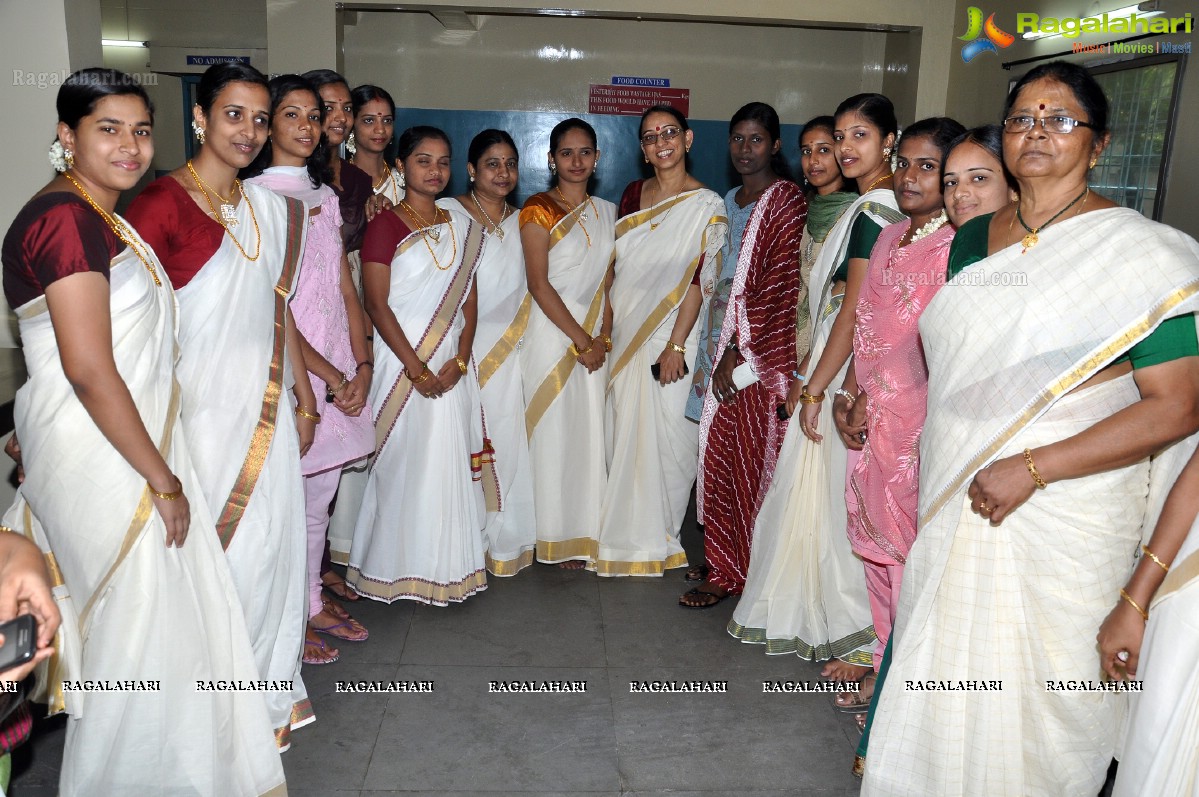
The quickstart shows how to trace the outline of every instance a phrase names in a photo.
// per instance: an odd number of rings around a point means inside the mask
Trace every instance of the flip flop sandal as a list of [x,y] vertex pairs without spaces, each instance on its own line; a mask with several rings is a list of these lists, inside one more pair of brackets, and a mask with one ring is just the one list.
[[[855,714],[860,714],[868,711],[873,694],[869,697],[863,697],[860,692],[844,692],[838,693],[837,698],[843,695],[848,696],[850,702],[842,704],[836,702],[836,696],[834,699],[834,708],[842,713]],[[859,685],[865,682],[868,678],[876,682],[877,678],[876,673],[870,672],[862,677],[859,681]]]
[[360,596],[353,590],[343,578],[338,577],[338,579],[330,584],[326,584],[322,582],[322,589],[334,598],[351,602],[355,602],[360,600]]
[[[339,659],[339,652],[332,652],[325,640],[319,639],[313,641],[305,639],[305,650],[302,659],[302,663],[310,665],[320,665],[336,663]],[[313,647],[320,651],[321,655],[317,655],[308,651],[308,647]]]
[[706,565],[698,565],[688,568],[685,572],[684,579],[688,582],[702,582],[706,581],[710,568]]
[[[706,609],[714,607],[725,599],[729,597],[729,594],[719,595],[694,588],[679,598],[679,605],[685,608],[694,609]],[[690,596],[708,596],[713,600],[700,604],[693,604],[684,602],[684,599]],[[708,600],[707,598],[702,600]]]
[[318,634],[324,634],[343,641],[352,642],[361,642],[368,639],[370,633],[363,626],[351,618],[330,626],[320,627],[310,623],[310,627]]

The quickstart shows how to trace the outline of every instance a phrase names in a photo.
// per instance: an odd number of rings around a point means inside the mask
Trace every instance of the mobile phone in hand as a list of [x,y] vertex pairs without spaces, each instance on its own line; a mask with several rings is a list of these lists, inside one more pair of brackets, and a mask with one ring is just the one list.
[[31,615],[22,615],[0,626],[0,634],[3,634],[4,642],[0,649],[0,671],[26,663],[32,659],[36,651],[37,625],[36,619]]
[[[650,367],[651,375],[656,382],[661,380],[660,374],[661,370],[660,363],[654,362]],[[685,363],[683,373],[685,377],[690,372],[688,367]]]
[[784,421],[789,419],[790,415],[787,410],[786,404],[778,404],[776,410],[777,416],[780,421]]

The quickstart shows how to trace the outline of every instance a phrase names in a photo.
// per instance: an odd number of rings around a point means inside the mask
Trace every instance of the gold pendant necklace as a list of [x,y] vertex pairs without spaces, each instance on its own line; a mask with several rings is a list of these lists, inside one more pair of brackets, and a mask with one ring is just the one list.
[[[409,214],[415,220],[421,225],[417,231],[420,235],[436,268],[441,271],[449,269],[457,259],[457,248],[451,215],[446,214],[446,222],[449,227],[450,236],[453,249],[449,263],[443,268],[430,242],[430,238],[435,243],[439,243],[440,237],[440,230],[436,230],[407,203],[401,200],[400,204]],[[442,210],[435,206],[434,220],[438,218]]]
[[585,193],[585,199],[576,206],[571,207],[569,200],[565,197],[558,186],[555,186],[555,190],[562,201],[563,206],[568,207],[569,211],[585,234],[586,241],[589,248],[591,247],[591,241],[588,230],[583,223],[589,220],[586,211],[579,212],[579,208],[589,203],[598,216],[598,212],[590,195]]
[[1085,203],[1086,199],[1089,195],[1089,184],[1083,192],[1078,195],[1060,211],[1042,224],[1035,228],[1030,227],[1022,217],[1021,208],[1021,202],[1017,200],[1016,218],[1027,232],[1022,240],[1023,249],[1021,254],[1025,253],[1039,242],[1038,232],[1048,226],[1060,217],[1081,200]]
[[[672,204],[658,222],[651,222],[650,225],[651,232],[657,229],[668,217],[672,211],[675,205]],[[685,182],[683,187],[670,198],[672,200],[676,199],[685,189]],[[657,193],[657,187],[654,190],[655,197]],[[651,208],[655,203],[651,203]]]
[[223,224],[227,227],[237,226],[236,212],[232,201],[235,195],[241,185],[235,179],[234,191],[228,199],[224,197],[199,176],[189,159],[187,163],[189,171],[201,187],[201,190],[211,192],[220,202],[220,213]]
[[[258,259],[261,253],[261,236],[255,213],[249,198],[242,188],[240,181],[235,179],[235,189],[242,197],[245,202],[252,221],[257,241],[255,254],[251,256],[247,253],[230,228],[238,223],[235,217],[230,223],[222,205],[222,213],[218,214],[217,210],[207,192],[204,188],[201,179],[189,160],[186,165],[197,187],[201,192],[210,208],[211,214],[216,221],[224,228],[243,257],[253,262]],[[233,205],[228,206],[233,212]]]
[[401,199],[400,204],[421,227],[422,234],[427,234],[435,242],[439,242],[441,231],[436,227],[441,209],[435,206],[434,217],[434,222],[430,223],[419,214],[415,210],[412,206]]

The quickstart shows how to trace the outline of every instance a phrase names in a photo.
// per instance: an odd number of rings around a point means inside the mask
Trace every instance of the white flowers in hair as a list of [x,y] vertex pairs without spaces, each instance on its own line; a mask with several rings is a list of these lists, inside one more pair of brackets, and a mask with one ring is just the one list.
[[56,138],[51,145],[49,149],[48,156],[49,162],[56,172],[64,173],[68,168],[66,152],[60,141]]

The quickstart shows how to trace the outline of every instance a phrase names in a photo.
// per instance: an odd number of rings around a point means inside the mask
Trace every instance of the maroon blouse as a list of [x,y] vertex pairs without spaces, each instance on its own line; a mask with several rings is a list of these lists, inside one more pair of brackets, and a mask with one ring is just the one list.
[[363,263],[372,262],[390,265],[398,246],[412,231],[395,212],[387,211],[377,215],[367,226],[361,250],[361,259]]
[[202,210],[177,180],[168,175],[151,182],[133,201],[124,216],[157,254],[175,289],[183,288],[214,255],[220,246],[225,232],[224,227]]
[[108,280],[110,261],[126,247],[103,219],[83,198],[71,192],[59,191],[41,195],[30,200],[17,215],[5,236],[0,253],[3,269],[3,287],[9,306],[15,309],[43,295],[47,286],[60,279],[77,273],[98,272]]
[[342,160],[339,181],[342,185],[339,191],[336,186],[332,186],[338,197],[343,222],[342,227],[343,244],[347,252],[356,251],[362,247],[367,223],[365,213],[366,202],[374,195],[372,179],[366,172],[348,161]]

